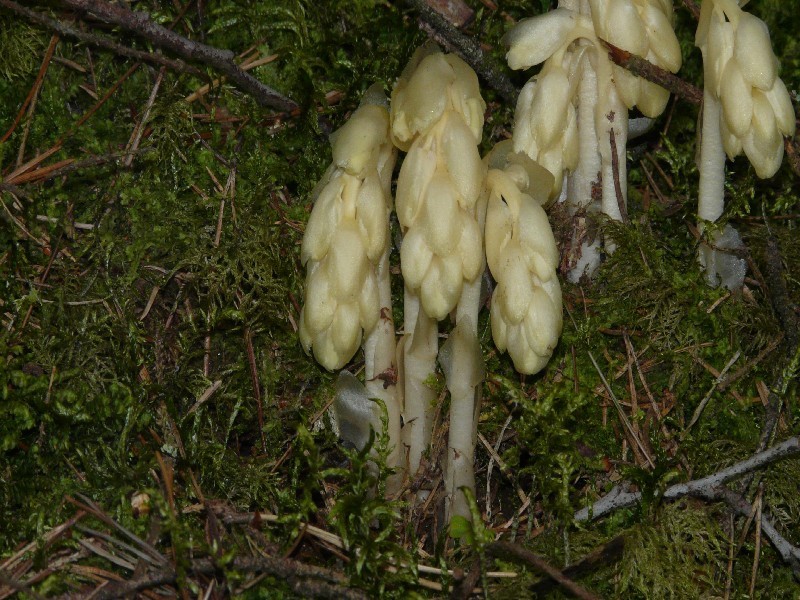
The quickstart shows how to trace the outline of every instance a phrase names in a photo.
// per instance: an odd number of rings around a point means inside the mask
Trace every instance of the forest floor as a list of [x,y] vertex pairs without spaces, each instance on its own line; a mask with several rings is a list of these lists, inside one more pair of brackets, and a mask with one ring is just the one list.
[[[520,376],[492,343],[487,309],[478,327],[487,369],[476,451],[476,522],[453,539],[443,518],[439,456],[444,448],[448,399],[438,373],[440,411],[426,470],[416,482],[432,489],[425,504],[375,495],[376,473],[367,453],[342,449],[328,415],[336,379],[305,354],[296,336],[305,275],[299,250],[315,187],[331,159],[328,135],[344,123],[370,85],[381,82],[388,93],[411,55],[433,32],[439,41],[452,39],[417,1],[326,0],[324,9],[309,0],[139,0],[114,4],[92,0],[0,2],[0,598],[165,596],[208,598],[527,597],[711,598],[800,597],[800,411],[797,401],[800,281],[800,171],[794,142],[775,178],[759,181],[743,156],[727,164],[725,221],[743,234],[748,272],[741,292],[708,287],[697,261],[697,105],[676,96],[648,134],[629,145],[629,223],[596,222],[618,244],[592,281],[563,282],[564,332],[548,367],[537,376]],[[501,37],[517,20],[550,9],[550,2],[472,0],[442,4],[467,10],[462,33],[486,53],[481,82],[487,106],[482,153],[512,134],[514,95],[531,75],[506,68]],[[788,90],[800,90],[800,12],[795,1],[753,0],[746,8],[767,22]],[[674,17],[685,63],[678,76],[689,90],[702,86],[702,63],[694,44],[695,2],[677,2]],[[168,39],[100,18],[102,4],[124,15],[130,7],[192,44],[230,51],[182,57]],[[557,241],[570,227],[557,206],[550,213]],[[364,358],[357,354],[349,369],[358,374]]]

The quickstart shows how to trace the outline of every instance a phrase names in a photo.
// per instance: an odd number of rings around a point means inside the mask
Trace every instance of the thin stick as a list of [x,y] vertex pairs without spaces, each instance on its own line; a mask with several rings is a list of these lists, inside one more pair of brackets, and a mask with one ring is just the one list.
[[700,417],[705,407],[708,403],[713,393],[724,380],[727,373],[733,365],[739,358],[742,352],[738,350],[728,362],[716,378],[711,387],[701,402],[696,409],[689,423],[682,433],[682,437],[685,436]]
[[619,401],[616,397],[610,385],[600,369],[598,364],[590,351],[589,351],[589,357],[601,379],[613,402],[618,412],[620,419],[633,440],[651,467],[654,468],[655,464],[648,454],[641,441],[634,431],[632,426]]
[[[206,77],[202,71],[180,60],[176,60],[165,57],[161,54],[137,50],[119,44],[103,36],[79,30],[63,22],[51,18],[46,15],[22,6],[12,0],[0,0],[0,5],[9,9],[21,15],[32,22],[57,32],[62,36],[77,39],[87,44],[111,51],[116,54],[137,60],[166,67],[175,72],[188,73],[201,78]],[[5,141],[6,137],[0,140]]]
[[599,597],[593,594],[567,577],[559,570],[555,568],[542,558],[521,546],[509,542],[499,541],[489,545],[486,550],[492,555],[505,558],[510,558],[528,564],[549,577],[558,583],[562,587],[576,597],[583,600],[599,600]]
[[623,224],[629,224],[630,222],[627,210],[625,197],[622,190],[620,178],[620,169],[615,132],[612,126],[609,130],[609,137],[611,152],[611,158],[614,188],[618,206]]
[[231,82],[256,100],[260,105],[291,113],[299,110],[299,105],[295,102],[262,83],[241,69],[233,60],[234,54],[228,50],[223,50],[185,38],[154,22],[147,13],[131,11],[123,5],[113,4],[100,0],[62,0],[63,4],[82,12],[89,12],[102,21],[119,26],[146,39],[159,48],[172,52],[187,60],[199,61],[227,75]]
[[[763,468],[777,461],[792,457],[800,454],[800,436],[795,436],[767,450],[754,454],[747,459],[736,463],[709,476],[685,483],[676,484],[667,488],[663,494],[663,499],[674,500],[690,495],[696,497],[709,498],[715,496],[716,489],[728,482]],[[628,492],[624,484],[616,486],[604,497],[599,500],[591,507],[584,508],[576,512],[573,518],[577,521],[584,521],[599,518],[620,508],[632,506],[638,503],[641,499],[641,492]]]
[[59,40],[59,36],[54,34],[51,39],[41,66],[32,90],[32,96],[29,94],[30,102],[27,114],[27,118],[20,143],[16,163],[18,167],[23,162],[26,144],[30,129],[31,124],[39,96],[39,93],[43,84],[45,76],[50,64],[56,46]]
[[165,73],[165,67],[161,67],[149,97],[143,114],[140,120],[135,127],[130,140],[126,149],[127,154],[123,162],[124,166],[131,167],[135,155],[134,153],[138,148],[149,116]]
[[751,574],[751,579],[749,591],[750,597],[754,597],[754,591],[757,577],[761,548],[761,523],[763,500],[763,489],[760,489],[754,506],[756,515],[755,545],[754,556]]

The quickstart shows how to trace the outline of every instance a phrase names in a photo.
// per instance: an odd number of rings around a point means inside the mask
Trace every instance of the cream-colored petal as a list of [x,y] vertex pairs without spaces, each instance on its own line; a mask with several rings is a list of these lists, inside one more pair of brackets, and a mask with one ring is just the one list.
[[398,177],[395,203],[398,220],[402,227],[406,228],[411,226],[417,218],[421,200],[437,166],[437,157],[434,151],[417,142],[411,148],[403,163]]
[[753,107],[752,96],[752,88],[744,78],[735,60],[731,60],[725,68],[722,77],[720,88],[720,100],[722,104],[722,113],[726,123],[732,133],[738,136],[743,136],[748,130],[751,124]]
[[681,67],[681,46],[675,34],[670,18],[666,15],[660,9],[649,2],[645,2],[641,10],[642,19],[645,24],[650,50],[656,57],[655,64],[675,74]]
[[311,335],[314,335],[326,329],[331,324],[337,305],[337,301],[332,292],[327,272],[319,263],[313,263],[306,279],[306,286],[304,312],[305,322]]
[[540,288],[535,288],[533,293],[526,318],[524,319],[526,340],[528,344],[537,355],[549,358],[558,342],[562,326],[562,320],[560,308],[556,309],[547,294]]
[[576,25],[576,14],[562,7],[544,14],[522,20],[504,36],[503,42],[509,49],[506,58],[509,65],[513,70],[526,69],[543,62],[561,47],[570,32]]
[[503,311],[509,324],[514,325],[520,322],[527,311],[533,288],[524,253],[518,244],[511,242],[502,254],[500,272],[498,276],[498,291],[499,299],[502,303]]
[[356,210],[357,223],[365,245],[367,256],[372,263],[376,263],[387,248],[389,232],[389,224],[386,203],[380,179],[377,172],[373,171],[365,179],[359,191]]
[[401,268],[404,281],[407,286],[412,290],[418,290],[420,287],[433,259],[433,253],[426,241],[423,228],[417,226],[409,229],[406,234],[402,242],[400,255],[401,259]]
[[516,106],[514,119],[513,146],[513,151],[524,153],[534,160],[536,160],[538,153],[538,146],[533,136],[532,103],[538,80],[535,78],[529,81],[522,89],[518,98]]
[[458,245],[456,252],[461,259],[463,278],[467,281],[472,281],[483,272],[484,262],[483,242],[480,228],[476,220],[462,211],[460,218],[463,222],[461,238]]
[[616,65],[612,65],[612,69],[616,90],[624,104],[630,109],[637,105],[639,101],[642,87],[642,79],[634,75],[628,71]]
[[641,89],[638,102],[637,107],[644,116],[654,118],[662,114],[669,100],[670,94],[668,90],[650,81],[641,80]]
[[533,199],[526,195],[523,199],[520,209],[518,232],[520,246],[526,254],[533,253],[540,255],[553,270],[557,267],[559,260],[559,254],[548,218],[544,210]]
[[[576,169],[580,158],[580,139],[578,135],[578,126],[577,111],[571,103],[567,110],[566,126],[563,137],[562,144],[562,148],[563,164],[565,169],[571,172]],[[530,194],[542,204],[546,204],[547,196],[539,197],[539,193],[532,193]],[[537,186],[536,190],[548,189],[552,189],[552,182],[546,188]]]
[[765,92],[765,95],[773,109],[778,127],[783,136],[790,137],[795,133],[796,119],[794,109],[787,89],[782,79],[777,78],[772,88]]
[[720,133],[722,140],[724,150],[729,160],[732,160],[742,153],[742,139],[731,132],[724,119],[720,114]]
[[783,140],[778,129],[773,110],[767,98],[757,89],[754,94],[754,111],[752,128],[743,139],[743,149],[748,158],[753,165],[758,177],[765,178],[773,176],[780,166],[783,156]]
[[355,222],[351,221],[343,221],[332,238],[330,251],[321,264],[327,269],[332,293],[339,303],[355,301],[359,294],[369,265],[362,239]]
[[377,150],[388,137],[389,116],[388,112],[384,107],[373,105],[366,105],[359,108],[347,122],[330,137],[333,147],[333,163],[353,175],[360,175],[367,169],[375,168],[377,156]]
[[498,192],[493,192],[488,204],[484,236],[485,238],[487,263],[492,274],[497,278],[501,269],[500,258],[511,237],[513,229],[513,220],[510,210]]
[[485,171],[476,145],[476,141],[470,130],[462,120],[455,115],[449,113],[447,124],[441,139],[440,155],[443,163],[460,197],[459,201],[463,209],[472,211],[482,190]]
[[341,369],[348,361],[349,357],[344,356],[336,350],[329,329],[313,336],[312,346],[315,359],[326,369],[330,371]]
[[481,140],[484,121],[484,113],[486,106],[480,94],[480,88],[477,76],[473,69],[455,54],[446,54],[445,58],[454,73],[454,80],[448,91],[451,106],[461,117],[472,133],[476,144]]
[[311,212],[304,234],[301,246],[301,260],[304,265],[310,260],[320,261],[329,250],[330,242],[341,217],[340,199],[343,187],[343,182],[341,178],[334,178],[321,191]]
[[714,94],[719,98],[723,71],[733,55],[734,33],[733,25],[728,22],[720,22],[713,18],[709,31],[707,45],[704,51],[704,63],[705,85],[710,86]]
[[387,210],[391,210],[393,202],[391,195],[391,185],[394,168],[397,157],[397,149],[388,140],[378,151],[377,167],[387,205]]
[[455,79],[452,69],[441,52],[427,55],[419,64],[400,93],[392,96],[392,135],[402,142],[408,142],[417,136],[426,134],[439,119],[447,106],[447,89]]
[[367,276],[359,296],[359,307],[360,325],[367,335],[372,331],[380,315],[381,308],[377,283],[377,278],[374,269],[369,269]]
[[339,305],[330,328],[330,334],[333,345],[337,353],[340,357],[344,357],[345,362],[349,361],[353,356],[360,346],[361,338],[360,312],[357,301]]
[[570,102],[569,94],[570,84],[565,71],[560,68],[555,68],[548,71],[546,75],[540,77],[532,103],[531,110],[532,116],[535,120],[534,133],[536,141],[540,148],[546,148],[552,145],[556,138],[563,136],[567,114],[567,108]]
[[449,314],[455,307],[460,296],[463,283],[460,258],[456,254],[446,257],[434,257],[422,283],[420,290],[420,296],[422,307],[426,314],[437,320],[441,320]]
[[502,353],[507,349],[507,332],[508,326],[502,313],[501,303],[497,300],[496,289],[495,294],[492,298],[490,313],[491,326],[493,339],[496,346]]
[[558,197],[562,186],[564,174],[564,159],[562,151],[560,147],[553,147],[544,152],[539,154],[538,162],[553,175],[553,187],[549,195],[551,199]]
[[[646,28],[633,2],[629,0],[606,0],[605,5],[606,35],[605,39],[616,46],[641,57],[645,56],[649,46]],[[601,3],[596,3],[593,7],[593,19],[595,16],[594,7]]]
[[662,6],[658,6],[650,2],[645,2],[640,5],[641,15],[647,31],[650,51],[655,55],[657,65],[674,73],[680,69],[682,62],[680,45],[675,34],[669,15],[665,14]]
[[432,251],[439,256],[445,256],[454,251],[461,237],[462,224],[457,194],[447,173],[439,171],[434,175],[427,189],[426,196],[422,203],[422,211],[419,218],[415,224],[425,229],[425,238]]
[[734,49],[734,58],[738,64],[745,79],[753,86],[766,91],[771,88],[777,75],[776,71],[777,61],[772,50],[769,31],[765,23],[760,19],[749,13],[741,12],[735,34]]

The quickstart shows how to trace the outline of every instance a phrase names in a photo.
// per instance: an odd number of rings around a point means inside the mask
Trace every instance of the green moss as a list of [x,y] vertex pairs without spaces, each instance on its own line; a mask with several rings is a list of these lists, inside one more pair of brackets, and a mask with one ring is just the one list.
[[[65,496],[87,495],[125,526],[145,538],[152,520],[132,515],[130,494],[146,490],[162,523],[161,551],[174,547],[180,562],[221,549],[224,558],[249,552],[255,538],[244,528],[228,527],[217,546],[207,539],[198,492],[237,511],[266,509],[281,517],[262,533],[268,541],[287,551],[310,521],[343,537],[354,559],[343,566],[308,541],[296,549],[301,560],[345,570],[353,583],[375,596],[418,594],[416,542],[407,535],[407,507],[366,493],[386,477],[365,454],[343,453],[329,428],[306,429],[332,395],[332,378],[302,352],[294,332],[304,279],[297,250],[310,207],[309,195],[331,157],[326,134],[343,123],[371,82],[389,88],[424,35],[407,8],[396,2],[330,2],[324,11],[308,0],[220,1],[189,6],[176,27],[183,34],[240,53],[252,47],[277,59],[252,71],[257,78],[295,99],[305,110],[300,117],[275,116],[227,83],[191,105],[183,101],[207,80],[165,71],[132,167],[116,159],[23,187],[28,197],[18,203],[4,190],[1,199],[25,230],[0,211],[0,440],[0,556],[8,557],[21,542],[34,541],[77,511]],[[625,558],[586,577],[586,585],[610,597],[698,597],[724,588],[727,518],[721,509],[688,502],[664,506],[652,502],[576,529],[571,515],[622,477],[633,479],[650,495],[678,476],[703,476],[751,453],[759,437],[763,413],[756,385],[772,383],[784,367],[785,341],[754,362],[782,333],[760,277],[753,271],[747,294],[730,298],[705,286],[695,258],[696,242],[686,224],[694,222],[696,108],[676,103],[667,128],[630,153],[631,227],[600,223],[619,245],[591,286],[564,285],[565,329],[550,366],[540,375],[520,379],[507,356],[493,350],[487,314],[480,319],[481,342],[488,364],[480,431],[494,444],[511,415],[499,452],[508,469],[490,481],[493,526],[507,522],[521,506],[515,487],[531,495],[531,509],[522,513],[517,532],[556,565],[580,557],[620,532],[631,538]],[[57,60],[50,64],[32,118],[21,123],[0,147],[0,168],[4,177],[14,169],[23,137],[26,161],[63,139],[63,146],[44,163],[118,153],[126,147],[153,90],[157,70],[141,64],[83,124],[78,123],[134,64],[64,37],[54,55],[82,65],[83,72]],[[770,231],[780,242],[792,301],[800,292],[796,178],[786,164],[771,181],[758,181],[743,158],[729,164],[727,218],[742,231],[755,266],[765,272],[764,251]],[[8,130],[34,81],[51,35],[2,11],[0,19],[0,136]],[[629,417],[646,432],[656,469],[634,462],[589,352],[628,411],[631,397],[625,334],[636,351],[650,392],[664,414],[659,424],[634,366],[639,411]],[[800,24],[791,3],[765,0],[747,6],[768,21],[788,88],[798,88],[800,61],[793,33]],[[478,1],[468,30],[500,61],[509,20],[548,10],[552,3],[515,1],[499,2],[497,12]],[[765,505],[796,543],[798,461],[774,465],[763,474]],[[763,549],[756,594],[791,595],[792,573],[768,547]],[[683,77],[699,85],[701,66],[687,10],[675,10],[684,60]],[[687,433],[686,424],[715,381],[705,364],[720,370],[740,351],[732,372],[749,363],[731,389],[714,391],[699,421]],[[489,92],[484,151],[511,129],[512,111]],[[734,591],[747,590],[754,549],[749,537],[734,565]],[[39,594],[64,593],[87,581],[61,571],[37,585]],[[166,25],[178,17],[178,4],[151,0],[132,3]],[[427,547],[441,564],[472,559],[466,546],[454,554],[431,534]],[[655,176],[666,201],[655,200],[643,167],[654,172],[645,150],[669,173],[670,182]],[[248,594],[293,597],[287,584],[268,579]],[[40,566],[77,542],[66,539],[30,555]],[[156,452],[174,467],[173,515]],[[792,383],[782,435],[799,427]],[[484,507],[486,454],[478,448],[478,506]],[[139,49],[149,46],[133,36],[107,31]],[[232,590],[243,576],[223,567]],[[508,73],[520,86],[531,74]],[[411,568],[386,574],[399,561]]]
[[640,525],[632,529],[626,540],[625,553],[618,566],[616,594],[629,598],[699,598],[721,593],[724,588],[721,577],[727,558],[727,541],[714,514],[697,506],[692,509],[679,503],[667,507],[658,514],[655,523]]

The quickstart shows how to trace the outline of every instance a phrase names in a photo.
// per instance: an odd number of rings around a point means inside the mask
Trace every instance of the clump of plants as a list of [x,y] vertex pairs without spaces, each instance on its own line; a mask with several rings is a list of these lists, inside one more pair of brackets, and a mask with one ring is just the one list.
[[[324,12],[307,0],[215,3],[89,2],[96,10],[74,9],[75,0],[1,4],[0,19],[0,519],[0,597],[142,593],[256,597],[467,597],[478,586],[490,597],[563,596],[559,574],[598,596],[792,595],[798,507],[795,480],[797,329],[796,147],[787,115],[800,80],[791,3],[770,1],[681,3],[640,1],[531,3],[464,3],[447,27],[420,2],[337,2]],[[697,136],[715,119],[698,120],[704,57],[711,53],[725,159],[719,219],[698,214]],[[228,70],[183,55],[121,22],[103,21],[106,8],[132,9],[191,44],[219,50]],[[297,106],[289,111],[260,103],[231,65]],[[677,497],[681,489],[750,460],[760,465],[720,484]],[[315,286],[338,294],[312,320],[307,290]],[[534,67],[533,78],[504,66],[508,31],[515,60]],[[414,53],[432,32],[447,51]],[[325,203],[339,228],[312,216]],[[703,53],[694,44],[700,22],[708,31]],[[752,164],[778,168],[768,180]],[[752,161],[757,145],[770,151]]]

